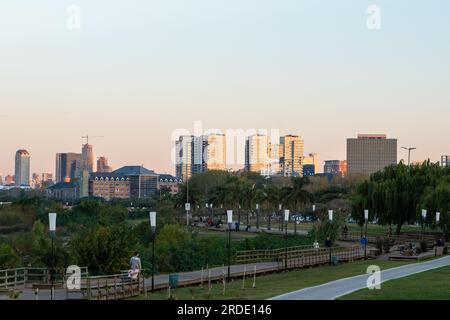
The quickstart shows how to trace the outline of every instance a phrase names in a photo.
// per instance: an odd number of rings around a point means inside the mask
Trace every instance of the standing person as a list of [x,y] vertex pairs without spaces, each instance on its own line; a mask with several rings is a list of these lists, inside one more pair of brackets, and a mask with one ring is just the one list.
[[235,222],[235,231],[238,232],[240,231],[240,227],[239,222]]
[[132,279],[137,279],[138,276],[142,269],[141,260],[139,256],[139,252],[135,251],[134,255],[130,260],[130,269],[131,269],[129,274]]

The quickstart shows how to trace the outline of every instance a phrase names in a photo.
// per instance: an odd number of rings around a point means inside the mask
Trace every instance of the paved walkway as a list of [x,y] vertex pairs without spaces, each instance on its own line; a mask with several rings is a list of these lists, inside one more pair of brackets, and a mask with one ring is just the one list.
[[[342,296],[349,294],[358,290],[366,288],[367,279],[371,275],[365,274],[357,276],[338,280],[317,286],[303,289],[293,292],[285,294],[273,298],[270,300],[333,300]],[[433,269],[450,265],[450,255],[442,258],[425,262],[412,264],[394,268],[388,269],[381,271],[381,282],[400,278]],[[377,264],[375,260],[373,264]]]

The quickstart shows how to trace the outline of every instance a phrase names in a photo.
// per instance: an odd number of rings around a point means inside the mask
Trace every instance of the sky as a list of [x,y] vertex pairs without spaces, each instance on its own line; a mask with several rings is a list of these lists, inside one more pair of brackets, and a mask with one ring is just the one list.
[[[279,0],[135,0],[131,1],[109,0],[0,0],[0,174],[13,174],[15,150],[24,148],[31,152],[31,172],[54,172],[56,152],[80,152],[84,134],[102,137],[90,139],[97,156],[106,156],[114,169],[124,165],[141,164],[158,172],[174,172],[171,154],[173,148],[172,133],[179,128],[193,131],[194,121],[201,121],[204,129],[279,129],[281,134],[299,134],[305,141],[305,153],[318,152],[321,159],[346,159],[346,139],[361,133],[382,133],[399,140],[399,160],[408,158],[401,146],[414,146],[413,162],[430,158],[437,162],[442,154],[450,154],[449,132],[450,104],[450,18],[450,2],[446,0]],[[372,17],[366,10],[376,4],[380,10],[380,29],[368,29],[367,20]],[[69,8],[72,4],[80,9],[80,20]],[[73,28],[75,21],[80,21],[80,29]]]

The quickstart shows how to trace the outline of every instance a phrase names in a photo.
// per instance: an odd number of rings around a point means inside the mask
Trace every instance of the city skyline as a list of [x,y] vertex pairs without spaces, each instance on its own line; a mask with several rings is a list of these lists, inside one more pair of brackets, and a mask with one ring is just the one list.
[[[318,153],[321,160],[345,158],[346,139],[360,133],[383,133],[398,139],[399,146],[415,146],[411,162],[431,158],[434,163],[450,151],[445,130],[450,113],[450,65],[447,58],[450,54],[450,44],[438,36],[450,27],[447,15],[450,4],[442,1],[437,5],[415,1],[377,1],[382,13],[382,29],[369,31],[366,24],[369,1],[328,2],[326,11],[322,4],[312,1],[285,1],[282,5],[261,1],[228,1],[226,5],[210,1],[140,1],[134,6],[112,1],[76,1],[81,9],[81,30],[66,29],[66,4],[47,1],[31,3],[20,1],[0,4],[2,68],[0,75],[0,118],[4,134],[11,133],[7,139],[1,139],[0,172],[5,176],[14,172],[14,154],[19,148],[31,152],[31,172],[54,172],[54,157],[57,152],[80,152],[83,134],[104,135],[104,139],[92,141],[96,154],[106,156],[114,169],[128,164],[142,164],[159,172],[175,173],[170,154],[174,145],[170,134],[179,127],[192,131],[194,120],[201,120],[207,128],[266,128],[299,135],[305,140],[304,153]],[[398,150],[398,159],[408,159],[404,150]]]

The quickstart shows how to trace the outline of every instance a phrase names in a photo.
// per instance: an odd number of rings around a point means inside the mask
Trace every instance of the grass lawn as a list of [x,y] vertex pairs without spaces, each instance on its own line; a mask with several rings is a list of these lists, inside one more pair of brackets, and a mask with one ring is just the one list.
[[[245,283],[245,289],[242,289],[242,280],[235,280],[226,286],[226,291],[224,296],[222,283],[213,283],[211,293],[208,293],[207,283],[204,284],[204,288],[196,286],[173,289],[172,293],[175,298],[181,300],[226,300],[239,299],[243,300],[250,299],[267,299],[285,293],[325,283],[339,279],[358,275],[365,274],[368,266],[373,264],[377,264],[383,269],[391,268],[410,263],[403,261],[379,261],[369,260],[343,264],[336,266],[326,266],[275,274],[269,274],[264,276],[256,277],[256,288],[252,288],[253,278],[250,274]],[[149,299],[159,300],[168,298],[167,290],[152,293],[149,293]],[[139,299],[145,299],[143,296]]]
[[381,284],[381,290],[374,290],[362,289],[339,299],[346,300],[450,300],[450,266],[446,266],[446,267],[435,269],[421,273],[415,274],[407,277],[391,280]]

